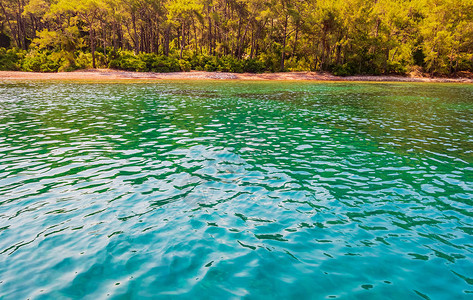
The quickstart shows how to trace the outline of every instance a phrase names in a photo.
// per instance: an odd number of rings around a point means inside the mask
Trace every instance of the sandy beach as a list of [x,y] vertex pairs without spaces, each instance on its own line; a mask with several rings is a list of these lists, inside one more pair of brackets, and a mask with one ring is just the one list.
[[327,81],[364,81],[387,82],[439,82],[444,83],[448,82],[457,83],[473,83],[473,78],[441,78],[419,77],[389,76],[349,76],[345,77],[335,76],[328,73],[310,72],[295,72],[265,73],[259,74],[243,73],[210,72],[200,71],[165,73],[156,73],[134,72],[104,69],[97,69],[93,70],[81,70],[72,72],[50,73],[25,72],[11,71],[0,71],[0,80],[89,80],[93,81],[112,80],[253,80],[257,81],[266,80],[278,80],[282,81],[286,80]]

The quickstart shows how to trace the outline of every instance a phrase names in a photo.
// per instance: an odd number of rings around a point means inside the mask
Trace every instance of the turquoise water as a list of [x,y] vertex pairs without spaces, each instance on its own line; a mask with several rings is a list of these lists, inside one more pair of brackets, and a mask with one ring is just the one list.
[[249,82],[209,82],[77,83],[4,82],[0,87],[0,299],[99,299],[165,298],[182,299],[276,298],[285,299],[472,299],[473,290],[473,85]]

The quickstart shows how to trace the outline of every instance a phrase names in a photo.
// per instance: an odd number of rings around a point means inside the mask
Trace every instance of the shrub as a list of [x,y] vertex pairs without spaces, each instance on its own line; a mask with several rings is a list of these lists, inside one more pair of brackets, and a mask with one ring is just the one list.
[[311,69],[311,62],[305,57],[295,57],[295,56],[290,58],[285,62],[285,66],[287,70],[292,72],[297,71],[310,71]]
[[241,61],[237,59],[232,56],[225,56],[218,60],[217,61],[218,67],[218,71],[231,72],[239,73],[243,72],[243,66],[242,61]]
[[49,59],[59,64],[58,72],[68,72],[73,71],[79,69],[76,63],[73,53],[64,51],[59,51],[61,52],[52,52]]
[[[158,55],[157,55],[153,53],[144,53],[142,54],[141,54],[137,57],[135,57],[143,62],[144,62],[145,66],[143,70],[141,71],[145,71],[148,72],[153,71],[157,68],[159,68],[159,62],[158,64],[159,59]],[[130,54],[133,55],[135,54]]]
[[280,56],[277,55],[277,53],[263,53],[260,55],[260,59],[263,64],[264,68],[264,70],[268,71],[273,72],[279,71],[280,65]]
[[185,60],[182,59],[178,61],[179,65],[181,71],[185,72],[189,72],[191,69],[191,63]]
[[113,69],[118,69],[130,71],[147,72],[168,72],[187,71],[191,71],[191,64],[187,61],[183,60],[179,60],[173,57],[167,57],[163,55],[159,55],[152,53],[144,53],[137,55],[128,51],[122,51],[114,55],[114,58],[110,62],[108,66]]
[[162,55],[150,54],[140,54],[140,58],[145,60],[147,65],[147,71],[164,73],[169,72],[176,72],[181,70],[181,66],[179,61],[175,58]]
[[131,52],[127,51],[122,51],[116,59],[112,60],[109,64],[109,68],[118,69],[129,71],[145,71],[146,69],[146,64],[145,62],[141,60]]
[[387,74],[406,74],[408,70],[404,64],[403,66],[400,62],[396,62],[396,61],[394,62],[387,62],[387,69],[385,70]]
[[243,72],[254,73],[260,73],[264,72],[265,68],[264,64],[262,61],[255,59],[247,59],[243,61]]
[[91,53],[78,52],[76,55],[76,65],[78,69],[87,69],[92,68],[92,57]]
[[26,51],[18,49],[15,48],[11,49],[0,48],[0,70],[7,71],[16,71],[21,69],[22,60],[24,59],[26,52]]
[[340,65],[336,65],[332,67],[332,71],[333,75],[340,76],[350,76],[355,74],[356,72],[355,66],[353,64],[349,63],[347,63]]
[[[66,51],[59,51],[53,52],[45,50],[32,50],[22,59],[21,69],[25,71],[44,72],[67,72],[79,69],[92,68],[92,57],[91,53],[78,52],[74,53]],[[96,53],[96,65],[102,68],[105,64],[106,57],[100,53]]]
[[205,64],[203,66],[204,71],[212,72],[217,71],[218,71],[219,67],[219,63],[218,58],[214,56],[215,57],[209,57],[205,59],[204,60]]
[[22,64],[22,68],[24,71],[43,72],[57,72],[63,62],[61,57],[58,55],[51,57],[47,51],[41,51],[33,50],[28,53],[25,57]]
[[210,57],[203,55],[197,54],[192,56],[188,59],[191,65],[191,69],[202,71],[205,68],[203,68],[207,62],[208,61],[210,60]]

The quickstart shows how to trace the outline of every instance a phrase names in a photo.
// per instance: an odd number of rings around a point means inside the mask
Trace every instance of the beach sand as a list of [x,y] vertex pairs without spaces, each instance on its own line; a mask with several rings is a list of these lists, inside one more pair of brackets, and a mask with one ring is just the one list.
[[349,76],[345,77],[335,76],[328,73],[310,72],[296,72],[264,73],[260,74],[242,73],[211,72],[199,71],[167,73],[135,72],[105,69],[95,69],[93,70],[82,70],[71,72],[49,73],[26,72],[10,71],[0,71],[0,80],[85,80],[96,81],[119,80],[254,80],[258,81],[263,80],[286,80],[290,81],[295,80],[320,81],[366,81],[389,82],[442,82],[465,83],[473,83],[473,78],[441,78],[419,77],[387,76]]

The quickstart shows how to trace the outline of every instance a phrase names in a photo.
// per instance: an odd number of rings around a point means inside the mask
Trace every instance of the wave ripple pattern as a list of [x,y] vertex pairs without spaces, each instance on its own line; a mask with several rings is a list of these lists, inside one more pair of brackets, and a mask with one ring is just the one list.
[[0,82],[0,299],[136,299],[140,298],[213,299],[249,298],[310,299],[337,298],[358,299],[466,299],[473,296],[473,85],[359,83],[207,82],[80,83]]

